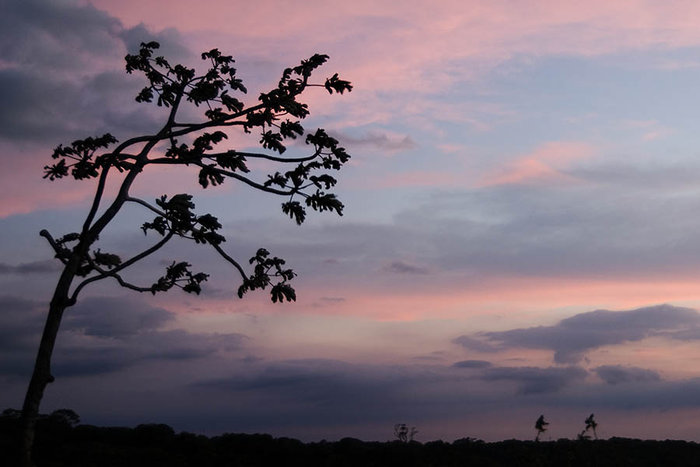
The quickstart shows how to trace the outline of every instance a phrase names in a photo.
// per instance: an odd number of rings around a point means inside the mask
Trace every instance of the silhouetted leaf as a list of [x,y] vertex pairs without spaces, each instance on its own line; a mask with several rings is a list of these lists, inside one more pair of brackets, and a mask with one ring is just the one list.
[[293,122],[288,120],[280,124],[280,132],[283,137],[295,139],[297,135],[301,136],[304,132],[302,125],[298,122]]
[[52,181],[58,178],[62,178],[68,175],[68,168],[64,159],[61,159],[58,163],[48,166],[48,165],[44,167],[45,174],[44,174],[43,178],[48,178]]
[[315,185],[319,188],[324,187],[328,189],[334,186],[338,182],[335,178],[327,174],[323,174],[319,176],[310,176],[309,179]]
[[264,133],[263,132],[260,142],[264,148],[269,149],[273,149],[281,154],[286,151],[286,147],[282,143],[282,134],[270,131],[268,131]]
[[349,93],[352,89],[351,82],[339,79],[338,73],[335,73],[332,77],[327,79],[324,86],[331,95],[334,91],[341,94],[347,90]]
[[199,183],[203,188],[207,188],[210,182],[214,186],[224,183],[225,177],[217,171],[214,165],[208,165],[203,167],[202,167],[199,173]]
[[343,204],[334,194],[317,191],[316,193],[306,198],[306,204],[316,210],[322,212],[327,210],[332,211],[336,211],[338,215],[342,216],[342,212],[344,208]]
[[265,187],[268,187],[274,184],[279,186],[283,188],[285,187],[288,179],[284,176],[278,172],[277,172],[273,175],[268,175],[268,180],[265,181],[264,184]]
[[228,95],[227,92],[223,92],[221,96],[220,96],[222,103],[229,111],[233,111],[238,112],[242,111],[245,105],[239,100],[235,98]]
[[282,203],[282,209],[284,213],[289,215],[293,219],[295,220],[298,225],[300,225],[304,222],[306,215],[305,209],[299,202],[295,201],[291,201]]
[[285,283],[279,283],[274,285],[270,291],[273,303],[277,303],[278,302],[282,303],[285,299],[289,302],[296,301],[296,295],[295,291],[289,284]]
[[240,171],[244,173],[248,173],[250,171],[245,163],[246,159],[242,154],[238,154],[236,151],[232,150],[221,155],[217,155],[216,160],[217,164],[223,168],[228,169],[232,171]]

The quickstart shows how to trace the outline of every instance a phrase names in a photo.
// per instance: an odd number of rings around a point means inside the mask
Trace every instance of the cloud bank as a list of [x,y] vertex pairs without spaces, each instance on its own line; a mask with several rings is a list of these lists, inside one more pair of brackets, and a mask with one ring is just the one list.
[[[479,334],[478,338],[467,336],[456,337],[454,342],[468,349],[493,351],[511,348],[542,349],[554,351],[553,358],[556,363],[563,364],[579,363],[588,352],[606,346],[611,346],[638,341],[652,337],[662,337],[678,340],[693,340],[700,339],[700,314],[696,310],[668,305],[659,305],[620,312],[600,310],[580,314],[567,318],[552,326],[541,326],[496,332],[486,332]],[[614,372],[615,368],[601,367],[599,375],[607,380],[605,376],[615,380]],[[619,378],[624,378],[622,369],[617,368],[620,372]]]

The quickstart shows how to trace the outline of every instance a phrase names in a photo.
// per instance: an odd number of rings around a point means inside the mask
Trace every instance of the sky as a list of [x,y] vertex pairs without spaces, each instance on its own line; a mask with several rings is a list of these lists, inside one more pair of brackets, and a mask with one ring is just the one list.
[[[110,282],[88,287],[64,318],[52,364],[56,382],[48,387],[41,411],[72,408],[89,424],[130,426],[153,421],[196,433],[263,432],[306,440],[350,438],[392,440],[394,423],[417,427],[417,440],[535,438],[534,421],[543,413],[551,425],[542,439],[574,438],[594,412],[599,436],[700,440],[700,146],[697,128],[700,117],[700,4],[693,1],[398,1],[302,1],[6,0],[0,8],[0,407],[20,408],[59,265],[39,231],[46,228],[56,237],[78,229],[87,213],[93,183],[41,178],[55,146],[109,131],[120,140],[152,132],[166,121],[156,107],[134,102],[144,78],[125,73],[123,58],[142,42],[157,40],[168,59],[204,69],[199,54],[215,47],[234,57],[250,103],[276,84],[283,69],[319,52],[331,58],[318,72],[319,81],[337,72],[355,87],[341,97],[313,88],[303,98],[311,110],[306,130],[323,127],[353,156],[340,174],[336,192],[346,206],[343,216],[314,212],[301,227],[281,213],[279,198],[230,183],[202,191],[195,172],[180,170],[144,172],[133,190],[145,199],[189,191],[198,208],[220,218],[230,253],[244,262],[260,246],[285,259],[295,272],[296,303],[273,304],[264,292],[237,298],[238,276],[210,250],[183,242],[164,248],[155,262],[134,270],[130,278],[150,284],[174,258],[212,274],[199,297],[174,291],[154,296],[127,291]],[[126,255],[147,240],[139,228],[149,215],[132,207],[119,216],[100,240],[103,250]],[[254,141],[232,133],[227,142],[234,149],[255,149]]]

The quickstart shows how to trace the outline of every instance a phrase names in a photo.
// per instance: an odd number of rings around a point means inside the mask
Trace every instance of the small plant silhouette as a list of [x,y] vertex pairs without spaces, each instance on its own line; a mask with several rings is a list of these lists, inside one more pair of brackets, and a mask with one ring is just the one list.
[[418,432],[415,426],[409,429],[407,425],[403,423],[394,425],[394,434],[398,441],[403,442],[412,442],[415,436]]
[[594,414],[592,413],[586,418],[585,422],[586,426],[585,429],[580,432],[577,437],[578,440],[590,440],[591,438],[590,433],[589,435],[589,430],[593,432],[593,437],[597,440],[596,428],[598,425],[594,418]]
[[540,435],[546,431],[549,424],[544,418],[544,415],[540,415],[535,424],[535,427],[537,431],[537,434],[535,440],[537,442],[539,441]]
[[594,436],[594,439],[598,440],[597,435],[596,429],[598,425],[598,424],[594,419],[594,414],[592,413],[586,418],[585,423],[586,425],[585,432],[592,431]]

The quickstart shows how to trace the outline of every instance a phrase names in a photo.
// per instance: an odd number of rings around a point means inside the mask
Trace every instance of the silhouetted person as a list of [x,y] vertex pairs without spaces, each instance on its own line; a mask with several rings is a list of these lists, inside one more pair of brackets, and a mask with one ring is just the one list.
[[538,433],[535,439],[535,441],[539,441],[539,438],[542,433],[546,431],[547,427],[550,423],[546,422],[543,415],[540,415],[536,422],[535,427]]

